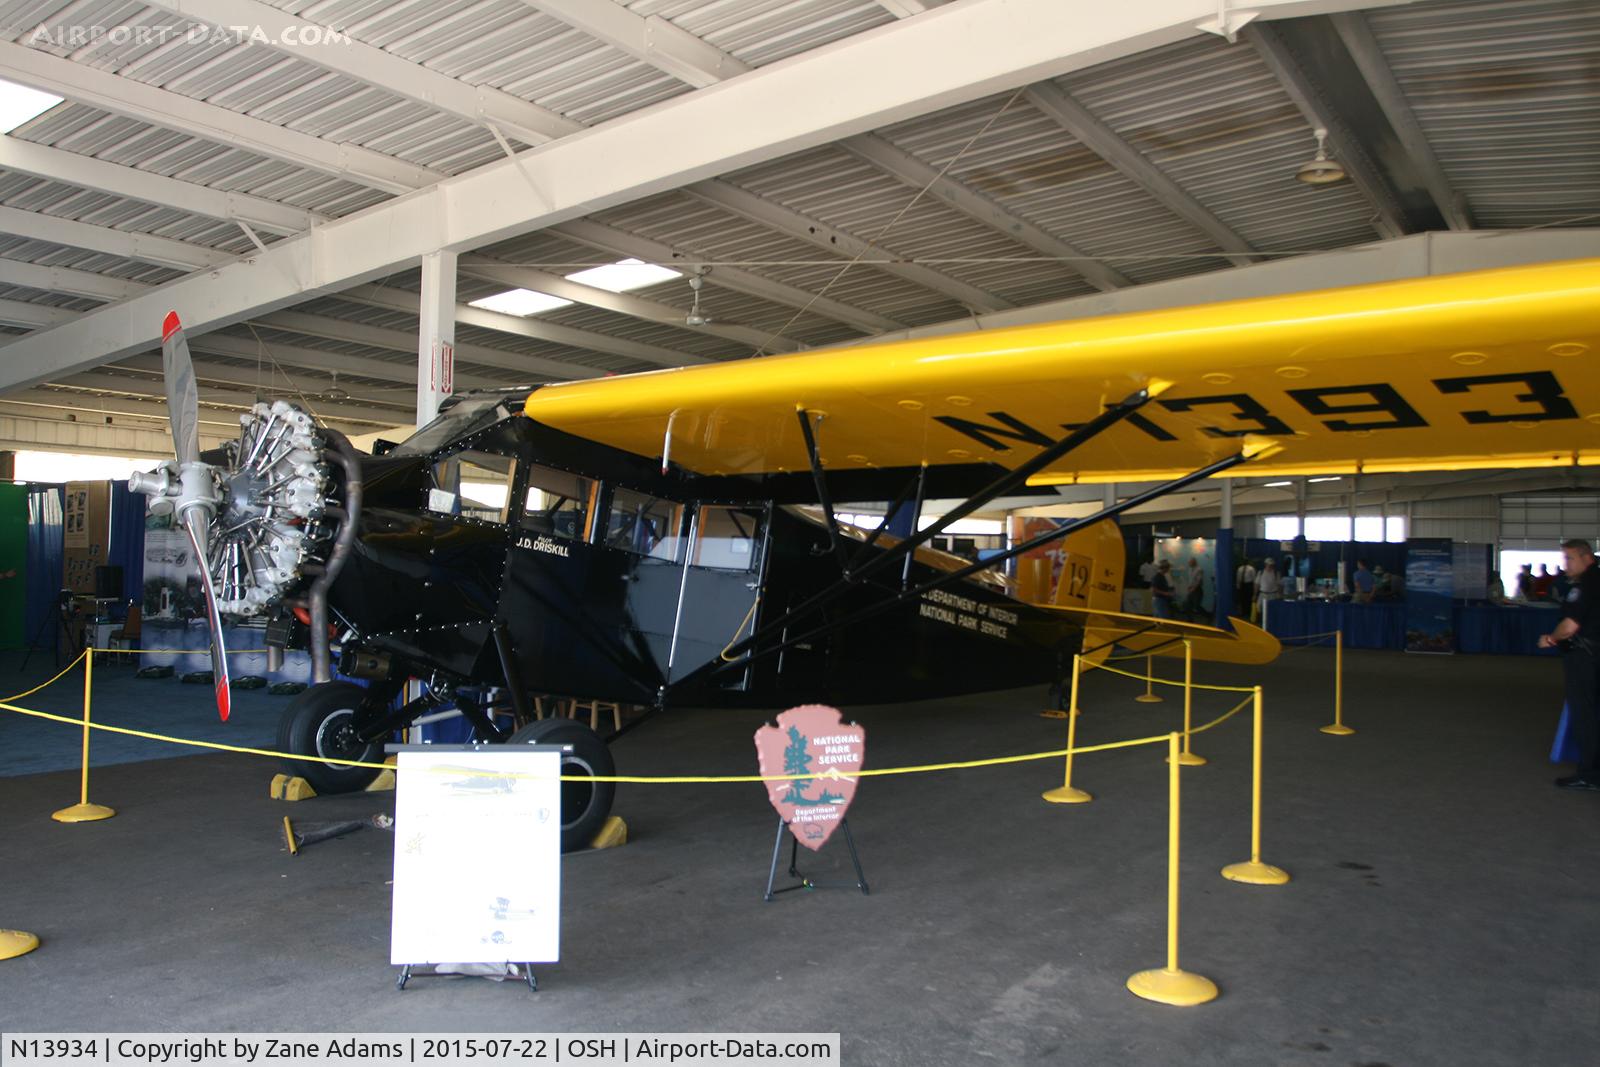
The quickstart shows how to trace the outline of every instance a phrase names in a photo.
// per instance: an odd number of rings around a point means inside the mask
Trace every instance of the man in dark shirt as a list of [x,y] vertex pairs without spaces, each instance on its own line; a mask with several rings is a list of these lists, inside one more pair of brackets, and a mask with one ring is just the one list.
[[1571,585],[1561,605],[1562,619],[1554,631],[1539,638],[1539,648],[1562,647],[1566,698],[1570,732],[1580,748],[1574,775],[1556,779],[1556,786],[1564,788],[1600,790],[1600,571],[1589,542],[1573,539],[1561,544]]
[[1153,615],[1162,618],[1171,618],[1173,613],[1174,588],[1170,576],[1170,561],[1161,560],[1151,581]]

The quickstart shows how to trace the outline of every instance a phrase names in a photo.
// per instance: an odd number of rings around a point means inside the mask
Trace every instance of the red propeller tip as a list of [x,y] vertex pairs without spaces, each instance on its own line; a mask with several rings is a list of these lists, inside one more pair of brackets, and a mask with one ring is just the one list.
[[215,686],[216,695],[220,720],[224,722],[228,721],[231,710],[231,693],[229,684],[225,681]]
[[175,311],[170,311],[163,321],[162,334],[162,340],[164,344],[171,336],[181,328],[181,323],[178,315]]

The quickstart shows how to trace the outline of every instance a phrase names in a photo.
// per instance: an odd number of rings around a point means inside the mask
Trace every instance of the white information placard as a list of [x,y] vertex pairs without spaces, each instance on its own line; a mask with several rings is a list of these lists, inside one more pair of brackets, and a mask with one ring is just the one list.
[[430,746],[398,746],[391,960],[395,965],[444,963],[549,963],[558,961],[560,884],[560,746]]

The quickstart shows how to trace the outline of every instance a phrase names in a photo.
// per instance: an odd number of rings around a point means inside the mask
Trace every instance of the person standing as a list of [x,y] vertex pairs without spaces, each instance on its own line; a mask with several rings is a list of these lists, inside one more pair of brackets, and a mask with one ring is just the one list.
[[1551,588],[1555,577],[1549,573],[1547,564],[1541,564],[1539,574],[1533,578],[1531,599],[1538,600],[1549,600],[1551,596]]
[[1269,557],[1265,561],[1257,582],[1260,623],[1264,628],[1266,624],[1267,603],[1279,597],[1281,590],[1281,581],[1274,560]]
[[1170,563],[1163,559],[1157,566],[1156,572],[1151,581],[1153,615],[1159,618],[1172,618],[1174,588],[1170,575]]
[[1192,618],[1201,618],[1204,595],[1204,577],[1197,557],[1191,556],[1188,563],[1188,569],[1183,602],[1185,614]]
[[1375,577],[1369,569],[1366,559],[1357,559],[1356,564],[1357,569],[1353,577],[1353,583],[1355,592],[1354,601],[1365,605],[1373,600],[1376,584]]
[[1560,788],[1600,790],[1600,568],[1596,567],[1592,546],[1586,541],[1572,538],[1561,545],[1572,584],[1561,606],[1561,621],[1551,633],[1540,636],[1538,647],[1563,649],[1563,671],[1570,733],[1580,749],[1574,775],[1556,779],[1555,784]]
[[1246,556],[1240,566],[1236,569],[1235,580],[1236,590],[1235,603],[1240,606],[1253,604],[1258,574],[1250,559]]

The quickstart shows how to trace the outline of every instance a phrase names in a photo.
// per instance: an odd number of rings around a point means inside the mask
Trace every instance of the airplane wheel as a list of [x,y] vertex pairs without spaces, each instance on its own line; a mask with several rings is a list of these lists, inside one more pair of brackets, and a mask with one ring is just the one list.
[[[379,762],[384,759],[382,741],[363,742],[356,737],[351,724],[368,690],[348,682],[330,682],[311,686],[292,698],[281,719],[278,740],[279,751],[314,757]],[[379,772],[376,768],[353,767],[308,760],[284,761],[288,772],[303,778],[321,795],[358,791],[373,781]]]
[[[572,751],[563,755],[561,769],[563,774],[615,775],[615,766],[609,748],[597,734],[581,722],[561,717],[553,717],[531,723],[516,731],[507,744],[559,744],[572,746]],[[561,845],[563,853],[585,848],[600,829],[610,813],[615,793],[615,783],[566,781],[561,783]]]

